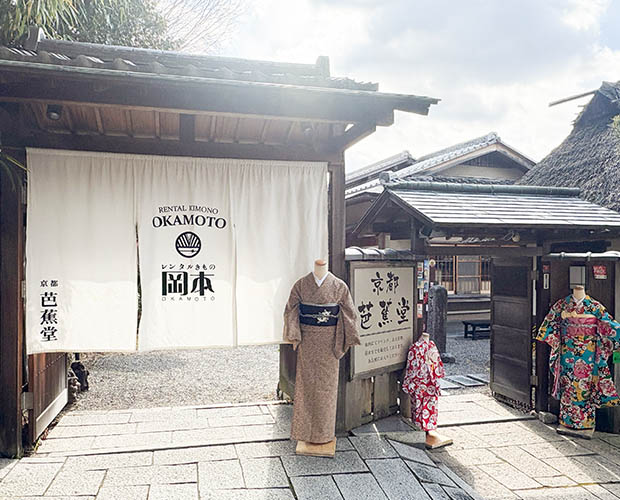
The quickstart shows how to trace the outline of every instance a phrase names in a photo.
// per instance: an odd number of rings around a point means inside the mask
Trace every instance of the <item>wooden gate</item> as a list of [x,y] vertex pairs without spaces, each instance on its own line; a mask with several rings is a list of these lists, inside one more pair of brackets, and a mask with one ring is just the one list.
[[47,353],[28,356],[29,378],[29,391],[32,402],[29,412],[29,441],[33,444],[64,407],[68,401],[67,353]]
[[532,258],[493,259],[491,275],[491,356],[490,387],[493,393],[501,399],[522,408],[531,408],[532,341],[533,306],[532,295]]

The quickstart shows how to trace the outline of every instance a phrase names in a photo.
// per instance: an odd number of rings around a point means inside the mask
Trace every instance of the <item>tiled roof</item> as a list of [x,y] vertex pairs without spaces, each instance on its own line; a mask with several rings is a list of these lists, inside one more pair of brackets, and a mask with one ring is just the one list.
[[426,224],[444,226],[466,226],[477,225],[511,227],[596,228],[614,227],[620,229],[620,214],[592,203],[582,200],[578,196],[580,190],[569,188],[551,188],[536,186],[451,184],[415,182],[408,183],[396,183],[388,187],[390,195],[399,199],[411,208]]
[[[477,177],[468,177],[464,176],[460,177],[452,176],[430,175],[413,175],[403,180],[407,180],[425,182],[434,182],[456,184],[469,184],[492,185],[513,185],[515,181],[508,179],[504,179]],[[382,193],[384,181],[379,178],[373,180],[346,190],[346,199],[362,193]],[[398,174],[391,177],[396,180],[400,180]]]
[[0,47],[0,60],[50,64],[62,66],[116,70],[157,74],[283,84],[310,87],[372,91],[378,91],[378,84],[331,76],[328,57],[322,56],[318,58],[315,64],[296,64],[188,54],[177,52],[46,39],[35,28],[22,48]]
[[[429,170],[467,155],[494,145],[500,145],[504,148],[513,152],[510,156],[528,169],[535,163],[523,155],[506,146],[496,132],[491,133],[423,156],[414,161],[408,150],[371,165],[349,175],[346,180],[348,184],[354,184],[346,192],[348,196],[370,190],[375,191],[381,184],[379,177],[382,172],[390,172],[397,166],[401,166],[405,158],[410,158],[411,164],[391,173],[390,178],[402,180],[418,180],[421,175],[428,175]],[[446,182],[472,183],[489,184],[498,182],[497,180],[469,177],[458,178],[454,177]],[[366,183],[355,185],[355,181],[365,177],[369,178]],[[442,181],[437,175],[431,175],[435,180]],[[498,181],[502,183],[512,183],[512,181]]]
[[452,146],[421,157],[412,165],[402,170],[398,174],[398,178],[407,178],[424,172],[436,166],[465,155],[485,148],[491,145],[501,142],[500,138],[494,131],[484,136],[479,137],[469,141],[457,144]]

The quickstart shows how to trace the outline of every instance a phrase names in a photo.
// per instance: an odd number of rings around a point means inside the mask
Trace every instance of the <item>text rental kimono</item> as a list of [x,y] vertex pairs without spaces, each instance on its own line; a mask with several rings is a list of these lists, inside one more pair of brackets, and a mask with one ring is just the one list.
[[[560,400],[560,423],[567,427],[578,429],[589,429],[595,427],[595,409],[599,408],[618,405],[620,400],[610,374],[607,360],[620,341],[620,324],[609,315],[602,304],[587,295],[581,302],[571,295],[557,301],[550,310],[540,328],[536,339],[547,343],[551,346],[550,361],[550,370],[553,376],[553,385],[552,396]],[[562,318],[562,311],[567,313],[586,314],[594,317],[572,317]]]
[[291,430],[291,439],[313,443],[326,443],[332,441],[335,436],[335,426],[339,365],[339,360],[351,346],[360,344],[356,323],[357,319],[353,302],[347,284],[329,272],[319,287],[312,272],[294,283],[284,314],[284,340],[293,342],[293,348],[297,350],[297,359],[293,416]]

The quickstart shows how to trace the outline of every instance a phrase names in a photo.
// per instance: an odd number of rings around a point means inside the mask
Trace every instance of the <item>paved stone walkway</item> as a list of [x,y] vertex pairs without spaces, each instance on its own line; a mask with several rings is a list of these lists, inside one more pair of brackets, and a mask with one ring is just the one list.
[[435,464],[424,450],[373,434],[338,438],[335,458],[295,456],[295,443],[289,440],[292,406],[282,404],[256,404],[231,407],[164,408],[147,410],[90,412],[72,412],[65,415],[42,443],[34,456],[15,461],[0,461],[0,500],[43,498],[49,500],[176,500],[256,500],[399,500],[412,499],[475,500],[480,498],[446,466]]
[[356,429],[355,435],[339,438],[335,459],[295,456],[294,443],[288,440],[292,407],[284,404],[252,404],[236,406],[166,408],[93,412],[69,412],[44,440],[34,456],[19,460],[0,460],[0,500],[32,499],[63,500],[229,499],[252,500],[369,500],[416,499],[463,500],[533,498],[599,500],[620,498],[620,436],[599,433],[590,441],[559,436],[554,428],[507,407],[480,393],[445,396],[440,399],[441,432],[455,439],[452,446],[430,452],[393,440],[408,432],[408,443],[420,442],[398,416]]
[[[448,466],[486,499],[517,499],[605,500],[620,498],[620,435],[595,432],[595,439],[588,440],[557,435],[554,426],[548,426],[537,420],[518,420],[464,425],[449,425],[440,427],[441,432],[454,439],[454,445],[429,453],[433,459]],[[503,407],[508,414],[514,411],[481,394],[447,396],[440,401],[440,420],[444,414],[450,415],[453,423],[457,412],[461,410],[470,415],[473,404],[498,411],[496,405]]]

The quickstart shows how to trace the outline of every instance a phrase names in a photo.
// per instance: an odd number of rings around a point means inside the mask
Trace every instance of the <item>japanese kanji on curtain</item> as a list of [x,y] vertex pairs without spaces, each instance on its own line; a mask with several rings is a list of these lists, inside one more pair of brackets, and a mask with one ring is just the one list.
[[28,181],[26,259],[26,320],[28,353],[59,351],[121,351],[134,350],[136,345],[138,291],[137,286],[137,262],[134,208],[134,171],[129,157],[72,152],[29,149],[27,157]]
[[314,259],[327,256],[327,165],[310,163],[105,154],[30,150],[27,262],[28,300],[27,330],[29,352],[143,350],[275,343],[282,340],[282,313],[289,288],[302,275],[310,271]]

